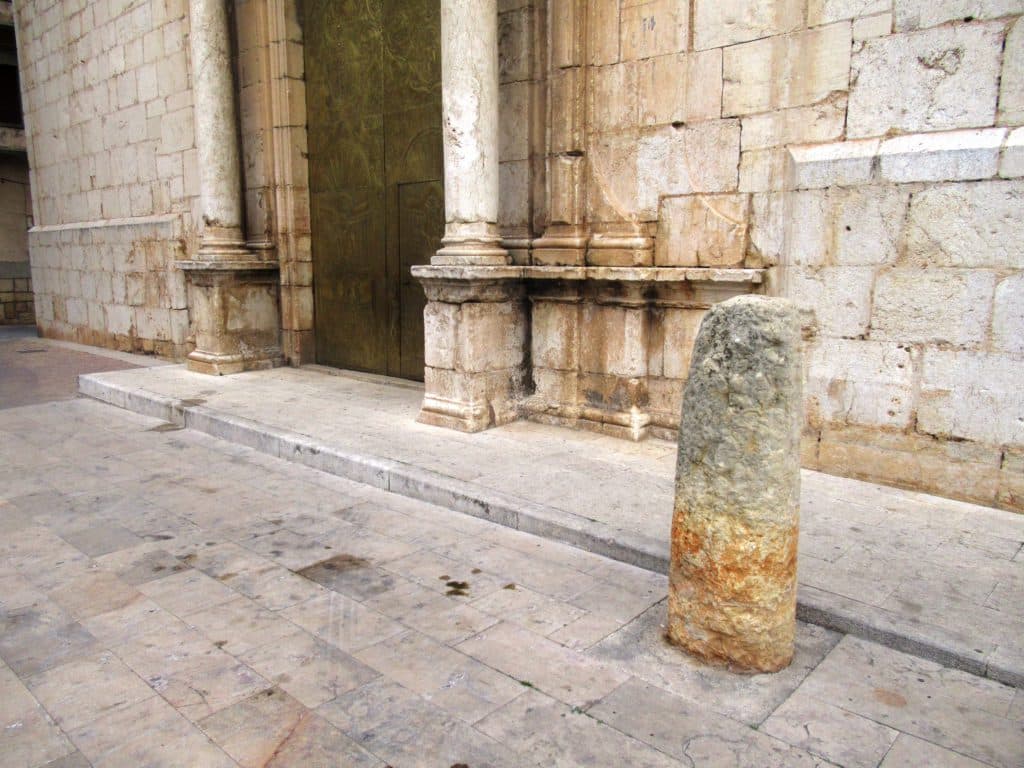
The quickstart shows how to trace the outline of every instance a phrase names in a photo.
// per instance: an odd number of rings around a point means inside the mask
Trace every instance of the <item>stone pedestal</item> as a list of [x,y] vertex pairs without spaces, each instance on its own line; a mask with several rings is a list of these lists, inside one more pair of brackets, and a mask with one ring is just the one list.
[[746,671],[775,672],[789,664],[794,652],[800,471],[799,454],[802,407],[801,331],[797,309],[788,301],[743,295],[711,308],[700,330],[683,399],[671,549],[668,639],[696,656]]
[[220,375],[281,364],[278,263],[265,260],[246,246],[237,113],[226,0],[190,0],[190,35],[195,105],[195,126],[201,201],[202,233],[200,245],[193,259],[176,263],[188,276],[189,310],[195,349],[187,358],[189,370]]
[[220,375],[270,368],[281,364],[282,358],[279,346],[279,284],[277,268],[259,262],[225,265],[215,263],[187,262],[179,265],[188,273],[188,298],[196,349],[188,356],[188,369],[202,373]]
[[517,420],[517,404],[523,390],[527,318],[524,288],[516,267],[445,267],[423,266],[413,268],[413,274],[423,284],[428,302],[425,312],[425,394],[419,418],[420,422],[467,432],[475,432]]

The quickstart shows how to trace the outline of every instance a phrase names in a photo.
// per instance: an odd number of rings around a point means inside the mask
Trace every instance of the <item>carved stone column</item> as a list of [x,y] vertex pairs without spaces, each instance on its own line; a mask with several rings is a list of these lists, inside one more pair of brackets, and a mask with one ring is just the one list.
[[194,259],[177,263],[188,274],[190,318],[196,348],[188,357],[188,368],[200,372],[222,375],[280,364],[277,262],[264,259],[246,247],[238,130],[238,116],[232,67],[227,0],[190,0],[190,32],[195,131],[200,185],[202,237]]
[[444,139],[446,229],[441,248],[428,266],[413,267],[413,275],[423,284],[428,301],[425,311],[425,393],[419,421],[471,433],[515,420],[524,378],[526,334],[525,299],[520,267],[511,267],[508,252],[501,247],[498,227],[499,177],[498,21],[497,0],[442,0],[442,71]]
[[499,174],[499,82],[497,28],[497,0],[441,0],[442,68],[446,229],[441,248],[431,261],[438,265],[503,265],[509,263],[508,253],[501,247],[498,228]]

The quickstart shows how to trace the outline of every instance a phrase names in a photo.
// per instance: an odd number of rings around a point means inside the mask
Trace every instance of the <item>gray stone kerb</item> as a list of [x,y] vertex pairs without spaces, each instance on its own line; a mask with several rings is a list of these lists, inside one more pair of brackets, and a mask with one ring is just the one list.
[[[557,541],[658,573],[667,573],[669,561],[669,534],[662,540],[632,534],[592,519],[516,497],[407,463],[369,454],[345,452],[300,433],[280,429],[189,401],[170,398],[139,388],[121,386],[93,373],[79,377],[79,393],[98,401],[187,428],[288,461],[414,499],[431,503],[517,530]],[[1024,688],[1024,665],[998,664],[982,659],[966,638],[940,635],[934,626],[924,630],[889,612],[826,591],[801,585],[798,592],[797,619],[859,637],[926,659],[1013,686]]]

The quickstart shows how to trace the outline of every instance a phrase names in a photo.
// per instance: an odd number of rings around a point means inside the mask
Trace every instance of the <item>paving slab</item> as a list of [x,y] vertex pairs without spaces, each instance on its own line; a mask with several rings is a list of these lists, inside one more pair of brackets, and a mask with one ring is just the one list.
[[[800,621],[795,665],[778,675],[740,675],[696,662],[664,641],[665,576],[435,505],[304,467],[189,430],[160,430],[161,421],[84,399],[0,411],[0,437],[15,426],[28,442],[0,441],[0,462],[22,460],[21,472],[49,490],[19,495],[0,489],[0,764],[20,768],[350,765],[402,768],[596,766],[764,766],[906,765],[1017,766],[1024,755],[1024,690]],[[23,462],[30,444],[47,445],[54,462]],[[119,469],[108,488],[95,489],[96,466]],[[312,567],[294,555],[325,544],[330,547]],[[97,546],[104,526],[111,526],[109,546]]]
[[[675,445],[658,439],[634,443],[522,421],[472,436],[416,423],[422,389],[413,383],[310,366],[214,378],[191,373],[181,366],[82,375],[79,389],[87,396],[312,468],[412,498],[433,503],[662,574],[666,570],[673,494]],[[802,475],[799,618],[1012,684],[1024,686],[1024,556],[1024,516],[939,497],[804,470]],[[523,584],[564,580],[557,567],[547,571],[527,557],[519,571]],[[602,631],[593,618],[587,618],[588,634]],[[574,584],[565,584],[561,597],[573,597]],[[595,594],[590,598],[612,601],[616,596]],[[573,604],[586,607],[585,595]]]
[[68,342],[38,338],[34,327],[22,326],[0,326],[0,408],[9,408],[58,400],[72,399],[78,396],[76,378],[79,374],[168,364],[154,358],[101,349]]

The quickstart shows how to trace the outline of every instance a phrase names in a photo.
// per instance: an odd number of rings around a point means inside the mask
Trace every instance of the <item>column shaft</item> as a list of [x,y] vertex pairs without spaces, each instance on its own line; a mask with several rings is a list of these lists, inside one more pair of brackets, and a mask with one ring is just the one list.
[[229,256],[222,250],[237,251],[244,245],[243,224],[243,209],[237,112],[232,69],[230,39],[226,0],[192,0],[190,4],[190,30],[196,139],[202,210],[203,242],[200,253],[212,258]]
[[497,26],[497,0],[442,0],[442,68],[446,229],[441,249],[431,261],[436,265],[498,265],[508,263],[508,253],[501,248],[498,228],[499,170],[498,94],[499,86]]

